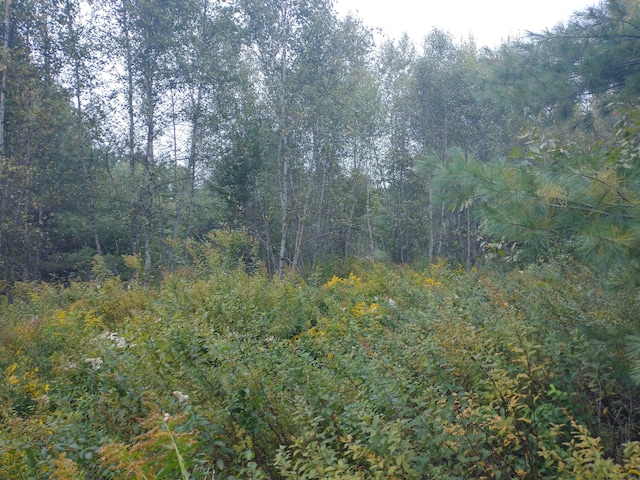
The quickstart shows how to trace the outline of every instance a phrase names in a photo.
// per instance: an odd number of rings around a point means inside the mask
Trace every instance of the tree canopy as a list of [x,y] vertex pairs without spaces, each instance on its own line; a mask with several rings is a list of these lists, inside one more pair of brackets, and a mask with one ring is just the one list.
[[407,263],[444,258],[470,266],[483,255],[483,240],[516,242],[534,257],[556,243],[567,243],[581,259],[607,264],[633,257],[635,246],[635,109],[640,82],[637,67],[639,8],[633,1],[612,0],[587,9],[546,31],[507,42],[493,50],[477,48],[472,40],[456,41],[449,33],[435,29],[417,46],[407,37],[375,43],[373,32],[356,17],[339,18],[330,3],[284,0],[270,4],[241,0],[226,2],[211,0],[88,2],[73,0],[55,4],[37,1],[7,2],[3,11],[2,184],[0,211],[0,275],[8,281],[89,277],[94,254],[104,255],[114,270],[125,273],[121,255],[139,255],[148,274],[175,267],[180,243],[226,226],[242,230],[258,241],[265,266],[271,273],[310,272],[320,263],[353,255]]

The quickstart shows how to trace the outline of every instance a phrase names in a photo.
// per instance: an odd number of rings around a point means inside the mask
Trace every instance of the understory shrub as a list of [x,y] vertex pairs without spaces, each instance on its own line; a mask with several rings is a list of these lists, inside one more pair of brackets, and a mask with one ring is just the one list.
[[192,250],[182,269],[169,273],[154,285],[135,278],[126,282],[106,274],[65,286],[14,284],[11,301],[0,306],[0,479],[203,478],[245,479],[576,478],[636,478],[640,469],[637,417],[638,391],[628,379],[623,345],[615,339],[615,332],[631,328],[637,316],[628,294],[605,292],[587,271],[547,265],[509,273],[467,272],[436,264],[423,271],[354,261],[352,273],[333,276],[324,271],[308,283],[299,278],[272,279],[261,273],[242,238],[212,238],[209,250]]

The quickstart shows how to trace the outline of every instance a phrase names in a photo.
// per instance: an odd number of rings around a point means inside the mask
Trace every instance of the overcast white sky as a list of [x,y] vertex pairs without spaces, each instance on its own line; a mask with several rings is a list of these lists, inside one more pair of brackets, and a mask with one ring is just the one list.
[[574,11],[582,10],[588,6],[599,4],[601,0],[335,0],[335,6],[340,15],[344,15],[350,11],[356,13],[368,27],[382,27],[391,37],[399,37],[405,30],[417,42],[434,27],[438,27],[453,34],[456,39],[466,38],[472,33],[478,46],[496,46],[509,36],[516,36],[528,31],[538,32],[568,19]]

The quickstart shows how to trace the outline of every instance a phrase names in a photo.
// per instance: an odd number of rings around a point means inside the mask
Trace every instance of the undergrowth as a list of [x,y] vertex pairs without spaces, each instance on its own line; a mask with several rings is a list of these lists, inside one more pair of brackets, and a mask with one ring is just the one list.
[[458,270],[435,264],[424,271],[355,261],[349,275],[318,274],[306,282],[298,278],[270,279],[257,268],[226,262],[218,249],[188,246],[183,269],[165,275],[157,285],[98,274],[95,280],[65,286],[16,284],[0,309],[0,474],[2,479],[213,479],[304,479],[519,478],[523,479],[638,478],[640,466],[637,420],[638,392],[630,383],[623,349],[615,334],[634,327],[638,312],[623,292],[615,296],[600,289],[596,280],[578,267],[538,266],[506,274]]

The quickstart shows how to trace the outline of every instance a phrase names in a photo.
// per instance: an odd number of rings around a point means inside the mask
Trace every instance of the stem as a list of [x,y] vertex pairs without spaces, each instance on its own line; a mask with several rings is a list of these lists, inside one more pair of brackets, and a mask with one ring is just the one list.
[[177,444],[169,426],[166,422],[163,421],[163,424],[166,428],[170,439],[178,460],[180,466],[181,474],[183,480],[190,480],[190,476],[186,468],[186,465],[177,445]]

